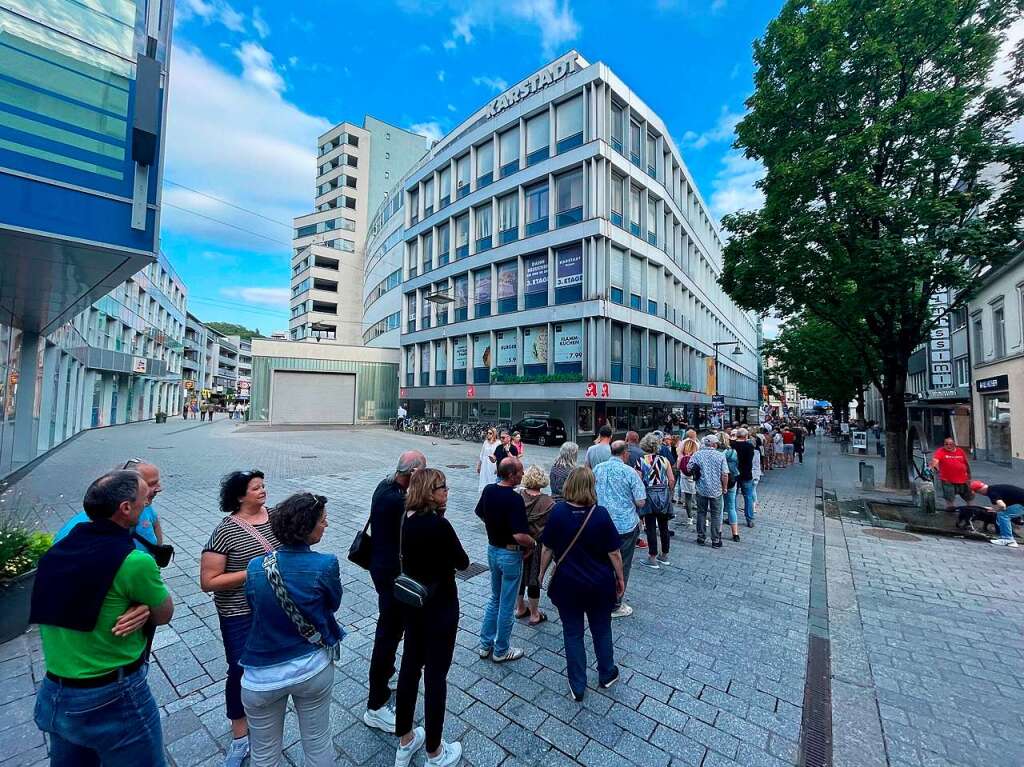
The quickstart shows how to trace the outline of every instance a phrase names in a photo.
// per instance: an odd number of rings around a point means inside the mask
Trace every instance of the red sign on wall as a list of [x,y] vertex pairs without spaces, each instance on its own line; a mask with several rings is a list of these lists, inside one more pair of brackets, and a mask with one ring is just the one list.
[[587,382],[585,390],[584,398],[608,398],[610,395],[610,385],[606,382]]
[[400,398],[405,398],[407,394],[407,392],[405,388],[400,388]]
[[476,386],[472,385],[467,386],[466,394],[467,398],[475,398],[475,387]]

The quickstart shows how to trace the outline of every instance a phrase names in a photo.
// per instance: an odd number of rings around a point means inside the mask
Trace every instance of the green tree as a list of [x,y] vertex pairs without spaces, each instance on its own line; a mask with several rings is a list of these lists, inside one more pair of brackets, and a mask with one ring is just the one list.
[[206,326],[226,336],[231,336],[238,335],[243,340],[250,340],[254,337],[259,337],[261,334],[259,329],[252,330],[242,325],[238,324],[223,322],[206,322]]
[[[869,381],[869,372],[862,356],[846,336],[837,331],[834,325],[812,317],[800,315],[786,322],[777,338],[764,343],[764,355],[775,359],[777,370],[805,396],[831,401],[838,415],[845,421],[849,402],[857,398],[862,409],[862,393]],[[859,412],[858,417],[863,419],[863,412]]]
[[1020,17],[1019,0],[789,0],[754,46],[755,91],[747,103],[749,111],[738,126],[736,146],[765,166],[763,208],[726,216],[722,224],[733,234],[725,248],[722,286],[744,308],[787,316],[802,314],[831,325],[853,345],[884,400],[887,440],[886,484],[895,488],[908,487],[905,390],[909,357],[938,320],[929,310],[929,297],[949,289],[955,297],[950,310],[966,302],[973,279],[982,270],[1005,260],[1018,246],[1024,189],[1024,151],[1008,130],[1022,115],[1020,46],[1007,63],[997,60],[1007,28]]

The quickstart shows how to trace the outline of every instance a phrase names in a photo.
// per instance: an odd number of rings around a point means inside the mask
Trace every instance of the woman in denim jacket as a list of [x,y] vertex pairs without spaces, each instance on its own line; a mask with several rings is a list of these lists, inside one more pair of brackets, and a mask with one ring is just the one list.
[[[242,700],[250,723],[251,767],[276,767],[282,760],[282,731],[288,696],[293,699],[299,725],[306,766],[323,767],[336,764],[330,728],[330,707],[335,661],[344,632],[333,618],[343,597],[337,557],[311,551],[310,546],[320,541],[327,526],[326,497],[305,493],[290,496],[276,508],[271,518],[274,533],[281,545],[279,551],[252,559],[247,570],[246,595],[252,609],[253,625],[240,660],[243,667]],[[305,637],[296,624],[306,624],[315,630]],[[272,584],[280,576],[277,590]]]

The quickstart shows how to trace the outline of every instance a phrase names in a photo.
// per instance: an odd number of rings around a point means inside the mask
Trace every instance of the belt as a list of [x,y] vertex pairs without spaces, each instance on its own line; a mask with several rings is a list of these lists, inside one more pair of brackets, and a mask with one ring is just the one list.
[[84,678],[72,678],[62,677],[47,671],[46,677],[62,686],[74,688],[96,688],[105,686],[121,680],[140,668],[146,660],[146,652],[138,658],[129,664],[99,676]]

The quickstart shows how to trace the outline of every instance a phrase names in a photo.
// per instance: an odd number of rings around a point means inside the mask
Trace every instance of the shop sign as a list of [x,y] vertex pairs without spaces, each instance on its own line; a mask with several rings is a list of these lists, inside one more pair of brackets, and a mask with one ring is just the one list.
[[241,380],[238,383],[238,389],[244,391],[249,390],[251,385],[249,381]]
[[547,293],[548,281],[548,260],[547,255],[542,255],[525,259],[525,293]]
[[944,389],[928,390],[926,394],[927,399],[955,399],[959,397],[959,393],[957,389],[953,388]]
[[524,365],[539,365],[546,364],[548,360],[548,331],[546,326],[538,326],[523,329],[524,348]]
[[466,394],[467,398],[475,398],[475,387],[476,386],[472,385],[467,386]]
[[935,291],[929,300],[929,310],[932,316],[937,318],[930,334],[928,349],[929,390],[953,389],[953,366],[951,352],[950,324],[948,290]]
[[407,390],[404,388],[400,388],[400,398],[405,398],[407,394]]
[[725,397],[724,395],[712,395],[712,412],[718,414],[722,414],[726,412]]
[[867,450],[867,433],[864,431],[853,431],[851,435],[851,447],[855,449]]
[[555,363],[582,362],[583,355],[582,346],[582,320],[566,323],[556,324],[554,329],[555,335]]
[[983,393],[993,391],[1001,391],[1008,390],[1008,375],[1001,375],[992,377],[976,380],[976,391]]
[[540,91],[576,71],[576,59],[575,54],[570,54],[565,58],[549,66],[505,92],[491,102],[488,106],[485,118],[493,117],[522,100]]
[[578,246],[558,251],[556,258],[556,288],[569,287],[582,284],[582,268],[583,264],[581,247]]
[[145,374],[147,370],[147,360],[143,357],[133,357],[132,372],[140,374]]
[[588,382],[586,385],[584,394],[585,398],[608,398],[610,395],[610,385],[606,382]]
[[183,383],[185,389],[190,390],[194,389],[195,383],[194,381],[190,380],[185,380]]

